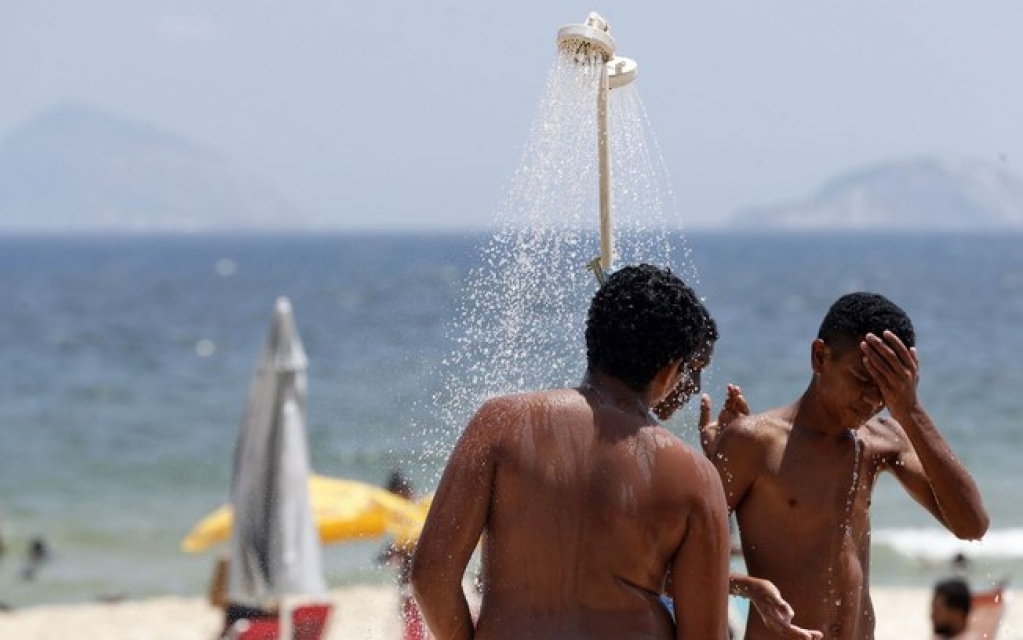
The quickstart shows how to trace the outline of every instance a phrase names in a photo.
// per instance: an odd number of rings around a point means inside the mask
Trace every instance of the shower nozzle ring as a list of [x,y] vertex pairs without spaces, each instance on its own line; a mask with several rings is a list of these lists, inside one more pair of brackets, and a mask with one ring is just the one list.
[[620,56],[614,56],[606,65],[608,76],[609,89],[616,89],[627,85],[634,81],[638,72],[638,65],[634,59]]
[[585,58],[596,55],[605,63],[613,58],[616,46],[614,40],[608,32],[587,24],[572,24],[560,28],[557,35],[557,43],[559,48],[574,54],[577,58],[581,56]]

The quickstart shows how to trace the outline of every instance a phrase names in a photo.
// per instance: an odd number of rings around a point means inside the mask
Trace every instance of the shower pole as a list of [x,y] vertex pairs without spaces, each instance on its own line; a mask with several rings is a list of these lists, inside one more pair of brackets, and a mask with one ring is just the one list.
[[601,65],[600,78],[597,99],[598,158],[599,178],[599,216],[601,259],[601,268],[605,273],[611,271],[614,246],[612,230],[612,209],[610,171],[610,153],[608,95],[610,91],[608,65]]
[[612,268],[614,252],[610,150],[610,135],[608,97],[611,89],[621,87],[633,81],[636,75],[636,63],[632,59],[615,56],[615,46],[607,21],[598,14],[591,12],[584,24],[567,25],[559,30],[557,40],[559,48],[572,54],[576,63],[589,66],[597,63],[600,74],[596,99],[597,137],[599,184],[598,192],[600,247],[600,255],[587,265],[594,273],[599,283],[603,284],[605,277]]

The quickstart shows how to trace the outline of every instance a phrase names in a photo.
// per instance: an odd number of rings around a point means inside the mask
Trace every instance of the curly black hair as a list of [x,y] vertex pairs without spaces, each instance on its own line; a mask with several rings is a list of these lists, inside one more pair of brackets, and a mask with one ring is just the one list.
[[882,295],[868,292],[857,292],[844,295],[832,304],[823,320],[817,336],[838,353],[856,345],[869,333],[879,336],[886,330],[892,331],[907,347],[915,347],[915,332],[911,321],[905,311]]
[[646,264],[622,267],[610,276],[593,297],[588,314],[585,334],[588,366],[618,378],[635,391],[643,391],[659,370],[678,357],[689,359],[702,347],[717,340],[718,333],[715,321],[690,287],[668,269]]

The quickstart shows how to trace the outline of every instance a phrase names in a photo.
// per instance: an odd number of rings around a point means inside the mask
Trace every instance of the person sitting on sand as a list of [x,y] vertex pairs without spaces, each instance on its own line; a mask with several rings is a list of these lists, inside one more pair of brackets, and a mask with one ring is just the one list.
[[231,601],[228,597],[228,586],[230,566],[230,556],[227,552],[216,557],[207,596],[207,600],[211,606],[223,609],[224,621],[218,637],[223,638],[229,637],[235,624],[242,620],[249,620],[278,617],[278,611],[276,607],[264,608],[250,606]]
[[[709,462],[660,425],[651,410],[680,385],[682,401],[699,390],[701,371],[709,364],[718,329],[692,290],[667,269],[641,265],[625,267],[611,275],[592,298],[586,325],[587,372],[579,387],[502,396],[486,401],[467,425],[449,458],[415,551],[412,572],[413,590],[434,636],[446,639],[683,638],[724,640],[727,636],[728,523],[721,483]],[[482,535],[482,604],[474,625],[462,584],[466,567]],[[677,623],[658,598],[664,589],[675,600]]]
[[[802,396],[791,404],[751,416],[740,388],[730,385],[726,404],[733,409],[728,419],[710,423],[710,399],[704,395],[701,404],[701,442],[723,480],[728,503],[737,516],[748,576],[732,576],[733,594],[754,593],[763,588],[762,579],[772,582],[791,606],[762,617],[749,615],[746,639],[797,637],[777,628],[786,622],[821,631],[829,638],[864,640],[873,639],[875,622],[869,591],[870,499],[878,474],[891,471],[911,496],[960,539],[981,539],[990,522],[975,482],[932,421],[916,393],[921,371],[912,323],[904,311],[882,295],[861,292],[842,296],[831,306],[810,349],[812,377]],[[886,408],[890,416],[877,415]]]
[[980,637],[967,631],[967,627],[972,603],[972,596],[969,585],[962,578],[950,578],[939,582],[934,586],[930,616],[935,638],[961,640],[973,640]]

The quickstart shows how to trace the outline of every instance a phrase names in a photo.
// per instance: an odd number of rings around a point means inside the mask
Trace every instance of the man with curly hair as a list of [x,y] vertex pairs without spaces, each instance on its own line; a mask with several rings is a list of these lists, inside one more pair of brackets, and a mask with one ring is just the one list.
[[[446,639],[679,638],[722,640],[727,637],[728,525],[721,483],[709,462],[660,425],[653,411],[666,418],[673,408],[661,403],[673,392],[676,407],[699,390],[701,371],[708,365],[717,336],[716,324],[692,290],[667,269],[641,265],[626,267],[612,274],[591,301],[586,328],[588,371],[579,387],[497,397],[485,403],[468,424],[451,454],[417,547],[411,572],[414,591],[434,637]],[[482,536],[482,606],[474,622],[462,588],[464,570]],[[675,621],[659,599],[664,590],[676,601]]]
[[[800,398],[790,404],[750,416],[739,388],[729,388],[730,417],[711,424],[709,400],[705,395],[701,404],[701,442],[722,478],[729,506],[736,514],[748,576],[733,576],[732,592],[749,595],[763,616],[749,615],[746,640],[793,637],[791,625],[820,631],[829,639],[872,640],[875,623],[869,590],[870,500],[879,473],[890,471],[913,498],[959,539],[981,539],[990,523],[974,480],[955,455],[917,396],[920,366],[912,323],[903,310],[880,294],[861,292],[842,296],[830,307],[810,348],[811,380]],[[762,603],[774,601],[774,611],[765,610]]]

